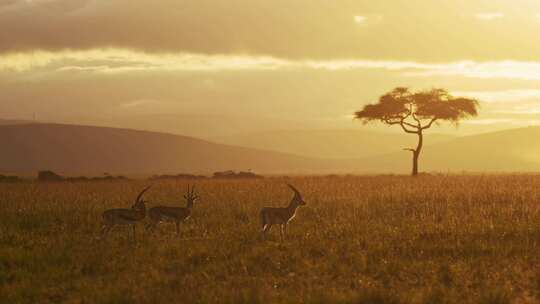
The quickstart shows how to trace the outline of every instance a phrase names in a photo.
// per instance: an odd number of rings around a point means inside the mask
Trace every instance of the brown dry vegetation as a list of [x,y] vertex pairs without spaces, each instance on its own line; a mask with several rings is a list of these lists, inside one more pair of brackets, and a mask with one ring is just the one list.
[[[11,303],[282,303],[532,303],[540,301],[540,176],[526,175],[486,176],[422,176],[416,179],[396,176],[272,179],[245,181],[206,180],[196,183],[202,200],[194,207],[194,215],[182,228],[181,238],[174,236],[174,226],[163,225],[154,236],[145,233],[140,225],[137,245],[133,244],[127,227],[112,232],[107,240],[98,240],[102,210],[113,207],[127,207],[147,181],[57,183],[30,183],[0,184],[0,301]],[[280,245],[276,229],[269,241],[262,241],[257,211],[264,205],[284,205],[290,196],[284,182],[292,182],[302,191],[308,205],[300,210],[289,230],[288,239]],[[181,205],[186,183],[177,181],[156,182],[146,196],[150,203],[177,202]]]

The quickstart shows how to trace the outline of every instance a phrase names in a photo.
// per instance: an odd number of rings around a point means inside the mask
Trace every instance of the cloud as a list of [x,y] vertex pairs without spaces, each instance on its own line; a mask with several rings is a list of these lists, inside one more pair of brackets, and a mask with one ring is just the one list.
[[[184,1],[172,0],[149,1],[145,0],[33,0],[30,4],[25,0],[3,0],[0,5],[0,53],[26,52],[40,50],[59,51],[67,49],[80,50],[111,48],[128,49],[153,53],[190,53],[211,55],[222,54],[244,54],[292,59],[328,60],[354,58],[390,60],[444,62],[467,59],[476,60],[540,60],[540,53],[532,20],[514,22],[494,36],[490,29],[479,26],[474,18],[462,18],[483,10],[476,1],[469,1],[465,4],[441,4],[437,1],[419,0],[411,4],[411,0],[342,0],[338,6],[334,1],[320,0],[276,0],[272,1],[236,0],[221,1],[209,0]],[[485,21],[500,18],[501,13],[487,13],[476,15]],[[532,3],[522,7],[535,12],[540,10],[540,4]],[[500,11],[516,6],[509,3],[501,6]],[[366,30],[359,25],[378,24]],[[438,20],[435,27],[432,20]],[[512,35],[519,30],[520,35]]]
[[368,17],[357,15],[356,14],[353,19],[355,23],[362,24],[364,24],[366,22],[367,18]]
[[480,91],[472,91],[454,92],[455,95],[470,97],[475,98],[481,101],[483,106],[483,111],[491,114],[492,115],[497,115],[510,116],[503,118],[496,118],[501,121],[505,119],[519,120],[522,123],[526,121],[531,121],[531,117],[540,114],[540,90],[532,89],[514,89],[510,90]]
[[536,100],[540,101],[540,90],[534,90],[530,89],[526,90],[513,89],[513,90],[484,91],[463,91],[455,92],[455,95],[461,95],[469,97],[473,97],[481,100],[485,102],[496,103],[501,103],[520,102],[530,100]]
[[60,72],[82,71],[108,73],[117,73],[139,71],[212,71],[235,70],[270,70],[300,68],[331,71],[365,69],[380,69],[396,71],[405,70],[431,70],[444,69],[445,65],[436,65],[405,61],[346,60],[297,60],[283,59],[267,56],[233,55],[213,55],[182,53],[168,53],[152,54],[124,49],[94,49],[82,51],[62,51],[58,52],[40,51],[0,55],[0,70],[6,70],[18,72],[23,72],[40,69],[49,69]]
[[514,61],[506,60],[504,61],[482,62],[466,61],[448,64],[429,65],[421,71],[415,71],[406,73],[406,75],[414,77],[453,76],[484,79],[507,79],[530,80],[540,80],[540,62]]
[[504,14],[500,12],[486,12],[482,13],[478,13],[475,15],[476,19],[482,20],[485,21],[490,21],[503,18],[505,17],[505,14]]
[[393,71],[408,70],[428,70],[440,68],[444,68],[445,64],[428,64],[409,61],[395,61],[373,60],[356,60],[353,59],[349,60],[339,60],[317,61],[302,61],[297,65],[309,68],[335,71],[344,70],[367,69],[381,69]]
[[294,60],[269,56],[235,55],[212,55],[188,53],[146,53],[134,50],[109,48],[78,51],[67,50],[58,52],[40,51],[8,54],[0,55],[0,71],[29,72],[37,71],[45,72],[72,73],[76,72],[85,73],[118,74],[134,72],[142,73],[147,72],[169,72],[180,71],[203,72],[255,70],[259,71],[298,70],[302,69],[311,70],[339,71],[362,70],[383,70],[397,73],[399,76],[421,78],[438,76],[443,77],[452,77],[486,79],[540,80],[540,62],[512,61],[479,62],[473,61],[465,61],[433,64],[410,61],[364,60],[359,59],[337,60]]
[[151,54],[121,49],[95,49],[83,51],[63,51],[57,52],[41,51],[0,55],[0,70],[9,70],[19,72],[48,68],[58,72],[87,71],[105,73],[118,73],[140,71],[211,71],[234,70],[271,70],[290,65],[288,61],[270,57],[254,56],[189,54],[183,53],[173,54],[169,53],[157,54]]
[[[33,12],[43,14],[58,14],[75,11],[87,5],[88,4],[98,0],[75,0],[71,1],[53,0],[0,0],[0,13],[20,15],[21,16],[28,16],[28,12]],[[40,18],[36,19],[40,21]]]
[[18,3],[20,1],[18,0],[1,0],[0,3],[0,8],[3,8],[10,7]]
[[465,120],[461,123],[465,124],[476,125],[487,125],[500,124],[504,124],[520,122],[520,120],[513,119],[507,118],[509,119],[473,119]]
[[57,69],[56,70],[56,71],[61,72],[94,72],[107,71],[110,67],[106,65],[96,66],[71,66],[67,65],[69,66],[64,66]]
[[151,99],[137,99],[139,100],[135,100],[127,102],[126,102],[120,105],[121,108],[132,108],[141,106],[154,105],[161,103],[160,101]]

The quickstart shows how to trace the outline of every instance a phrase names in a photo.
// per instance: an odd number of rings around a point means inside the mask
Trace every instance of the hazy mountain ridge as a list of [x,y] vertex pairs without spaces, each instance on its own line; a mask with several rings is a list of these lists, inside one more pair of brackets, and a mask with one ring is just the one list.
[[[144,131],[98,127],[54,124],[0,125],[0,138],[3,148],[0,154],[0,173],[34,173],[39,170],[53,170],[63,174],[101,174],[105,172],[119,174],[209,173],[226,170],[251,170],[265,174],[316,174],[339,173],[408,173],[411,166],[411,154],[407,151],[397,151],[405,146],[398,139],[414,141],[415,137],[397,133],[391,147],[395,152],[388,153],[370,157],[333,160],[312,158],[271,151],[220,144],[191,137]],[[531,127],[457,138],[425,146],[420,159],[420,171],[457,172],[465,171],[484,172],[525,172],[540,171],[540,143],[534,140],[540,137],[540,127]],[[360,138],[358,145],[369,146],[376,141],[364,142]],[[430,135],[426,135],[427,141],[430,142]],[[378,132],[373,138],[380,138]]]
[[[261,132],[212,138],[214,142],[282,152],[316,158],[347,159],[362,158],[395,152],[407,147],[412,147],[416,145],[416,136],[404,134],[350,129],[342,130],[286,130]],[[425,140],[426,145],[450,141],[457,138],[451,135],[427,134]]]
[[302,129],[309,129],[315,126],[310,123],[301,123],[284,119],[279,119],[264,117],[234,116],[228,115],[198,114],[183,115],[181,114],[142,114],[140,115],[130,115],[124,116],[120,115],[106,116],[97,119],[91,116],[87,117],[73,117],[62,121],[62,123],[81,125],[80,124],[115,128],[132,129],[192,136],[199,138],[212,139],[215,137],[227,136],[244,132],[249,129],[252,132],[261,132],[270,130],[299,128]]
[[16,125],[27,124],[38,123],[36,122],[27,120],[9,119],[4,119],[0,118],[0,126],[9,125]]
[[[420,165],[421,171],[456,172],[464,171],[485,172],[533,172],[540,171],[540,141],[535,140],[540,137],[540,127],[528,127],[481,134],[457,138],[451,141],[424,147],[420,159]],[[364,163],[369,166],[365,168],[372,171],[397,172],[409,172],[411,164],[411,152],[403,151],[364,159]]]
[[328,171],[336,167],[324,161],[279,153],[217,144],[190,137],[161,133],[123,129],[55,124],[28,124],[20,125],[0,126],[0,135],[4,148],[0,156],[0,171],[9,172],[32,172],[45,169],[57,171],[61,173],[98,174],[105,172],[128,174],[171,173],[187,172],[204,173],[231,169],[236,170],[252,170],[263,173],[275,173],[296,172],[303,173]]

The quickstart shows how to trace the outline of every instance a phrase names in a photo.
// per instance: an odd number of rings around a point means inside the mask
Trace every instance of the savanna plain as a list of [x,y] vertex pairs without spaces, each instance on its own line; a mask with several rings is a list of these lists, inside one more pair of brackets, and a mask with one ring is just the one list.
[[[511,175],[424,175],[414,178],[403,176],[373,176],[268,178],[257,180],[143,181],[38,183],[34,182],[0,183],[0,302],[7,303],[539,303],[540,297],[540,175],[515,174]],[[192,217],[182,224],[180,236],[176,236],[174,224],[162,224],[152,233],[145,231],[144,223],[138,224],[136,242],[129,227],[118,227],[105,239],[100,239],[101,213],[109,208],[129,208],[140,190],[152,183],[153,187],[146,193],[147,207],[158,205],[185,206],[184,195],[188,184],[196,184],[196,190],[201,199],[194,205]],[[258,211],[264,206],[286,206],[292,195],[285,183],[291,183],[299,189],[307,203],[291,223],[284,241],[280,241],[278,227],[273,227],[267,239],[262,238]]]

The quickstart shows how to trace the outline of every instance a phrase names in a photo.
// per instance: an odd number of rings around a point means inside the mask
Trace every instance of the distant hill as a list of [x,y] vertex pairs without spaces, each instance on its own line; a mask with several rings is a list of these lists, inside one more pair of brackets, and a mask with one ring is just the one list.
[[[213,141],[221,143],[261,149],[270,150],[317,158],[331,158],[335,159],[354,158],[360,158],[384,154],[399,151],[406,147],[411,147],[415,145],[417,137],[399,133],[388,133],[372,131],[358,130],[284,130],[282,131],[270,131],[231,136],[213,138]],[[425,138],[426,145],[434,144],[450,141],[456,137],[448,135],[427,134]]]
[[7,125],[12,125],[29,124],[34,123],[33,121],[21,120],[5,119],[1,119],[0,117],[0,126]]
[[227,136],[233,134],[244,133],[247,129],[251,132],[259,132],[271,130],[299,128],[297,129],[308,129],[313,128],[313,124],[305,123],[300,124],[294,121],[260,117],[237,116],[215,115],[197,115],[161,114],[148,114],[146,115],[134,115],[124,116],[118,115],[96,119],[95,117],[76,117],[69,121],[63,121],[61,123],[92,125],[107,127],[133,129],[193,136],[198,138],[213,139],[214,137]]
[[0,138],[2,145],[0,156],[0,172],[34,172],[40,170],[51,170],[63,174],[100,174],[107,172],[114,174],[147,174],[187,172],[196,173],[212,173],[216,171],[237,170],[252,170],[257,173],[309,173],[329,171],[337,169],[336,165],[325,161],[312,159],[281,153],[217,144],[189,137],[153,132],[97,127],[54,124],[0,125]]
[[[0,152],[0,173],[34,173],[40,170],[51,170],[64,175],[99,175],[105,172],[117,175],[154,174],[176,174],[180,173],[209,174],[218,171],[236,170],[267,174],[316,174],[339,173],[408,173],[411,166],[411,152],[399,151],[361,158],[344,158],[337,160],[319,159],[278,152],[215,143],[190,137],[161,133],[123,129],[55,124],[0,125],[0,138],[2,145]],[[540,127],[531,127],[444,140],[424,148],[420,161],[420,171],[458,172],[462,171],[487,172],[540,172],[540,131]],[[360,146],[372,153],[411,146],[415,138],[400,134],[391,135],[386,139],[383,134],[360,141]],[[331,148],[345,137],[329,138],[324,142],[303,141],[297,135],[288,141],[297,138],[300,147],[311,145],[305,149],[324,149],[324,143]],[[351,135],[350,140],[363,136]],[[410,141],[406,143],[399,141],[403,138]],[[354,154],[354,147],[347,153]],[[324,153],[332,153],[330,148]]]
[[[486,172],[540,172],[540,127],[528,127],[457,138],[451,141],[428,146],[423,150],[420,161],[420,171],[440,171],[445,172],[449,171],[456,172],[463,171]],[[399,172],[409,172],[411,165],[411,152],[405,151],[367,158],[362,161],[364,168],[370,171]]]

